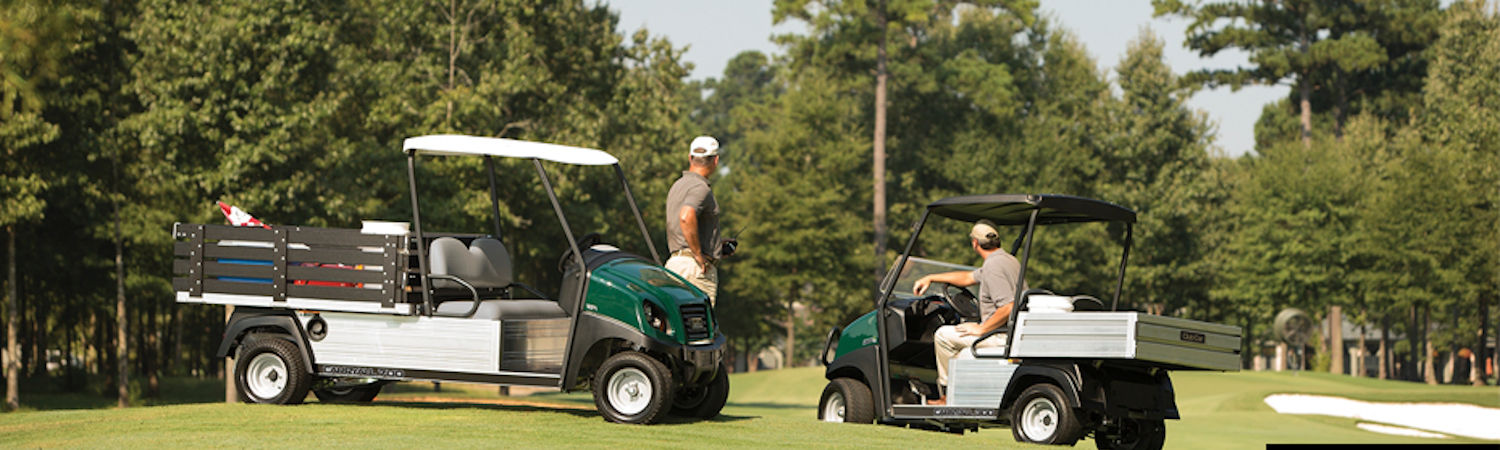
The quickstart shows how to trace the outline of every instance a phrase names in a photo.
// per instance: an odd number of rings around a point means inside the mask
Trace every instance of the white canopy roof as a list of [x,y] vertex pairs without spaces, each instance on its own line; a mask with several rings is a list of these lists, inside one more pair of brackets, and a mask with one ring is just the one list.
[[583,165],[611,165],[619,163],[617,158],[601,150],[500,138],[495,138],[460,135],[430,135],[404,139],[403,151],[416,154],[456,156],[461,155],[486,155],[500,157],[523,158],[534,158],[568,164]]

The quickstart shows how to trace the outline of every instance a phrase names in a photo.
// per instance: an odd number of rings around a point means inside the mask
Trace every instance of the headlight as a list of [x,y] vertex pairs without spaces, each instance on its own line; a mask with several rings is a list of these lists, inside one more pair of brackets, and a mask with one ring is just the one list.
[[648,325],[649,326],[670,336],[675,334],[665,313],[655,304],[647,300],[643,300],[643,309],[645,313],[645,318]]

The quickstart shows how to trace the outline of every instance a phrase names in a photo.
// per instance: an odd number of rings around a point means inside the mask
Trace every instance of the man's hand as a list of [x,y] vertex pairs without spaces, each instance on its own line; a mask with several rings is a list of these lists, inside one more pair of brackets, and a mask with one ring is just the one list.
[[694,257],[695,261],[698,265],[702,271],[706,272],[709,267],[711,263],[707,258],[700,253],[694,253]]
[[726,238],[721,241],[720,257],[721,259],[732,255],[736,252],[738,243],[736,239],[732,238]]
[[932,276],[928,275],[917,280],[913,285],[913,294],[917,296],[922,296],[928,288],[932,281]]
[[966,322],[956,325],[956,329],[960,334],[962,336],[979,336],[980,334],[981,328],[978,323]]

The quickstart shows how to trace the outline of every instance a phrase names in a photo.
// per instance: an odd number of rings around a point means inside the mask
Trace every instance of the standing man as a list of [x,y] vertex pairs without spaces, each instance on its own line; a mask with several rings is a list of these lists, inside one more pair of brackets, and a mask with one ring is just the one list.
[[708,177],[718,168],[719,143],[715,138],[708,136],[699,136],[690,143],[690,166],[672,186],[669,191],[666,204],[666,226],[670,256],[666,262],[665,267],[681,276],[707,294],[712,305],[716,303],[717,279],[716,260],[733,252],[732,240],[726,241],[725,251],[720,252],[719,221],[721,210],[713,194]]
[[[981,220],[974,224],[970,234],[971,246],[983,259],[982,265],[974,271],[956,271],[924,276],[913,284],[915,294],[921,297],[933,281],[963,287],[979,284],[978,300],[982,323],[965,323],[939,327],[934,334],[935,355],[941,396],[947,383],[948,367],[950,361],[956,357],[964,358],[973,356],[971,348],[979,337],[1007,324],[1012,310],[1017,284],[1021,283],[1019,261],[1001,247],[1000,237],[994,223],[988,220]],[[1003,346],[1006,338],[1005,334],[998,334],[979,343],[979,347]],[[941,398],[928,404],[939,405],[945,404],[945,399]]]

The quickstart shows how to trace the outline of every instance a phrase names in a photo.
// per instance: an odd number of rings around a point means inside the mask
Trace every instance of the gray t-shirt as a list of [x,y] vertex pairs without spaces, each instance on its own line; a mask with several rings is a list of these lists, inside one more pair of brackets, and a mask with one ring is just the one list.
[[682,176],[673,184],[668,193],[666,207],[666,226],[669,252],[675,252],[689,247],[680,224],[679,214],[682,207],[691,207],[697,211],[697,225],[700,250],[710,256],[718,254],[714,245],[718,239],[718,226],[720,210],[712,192],[708,179],[692,171],[684,171]]
[[1016,293],[1016,285],[1018,281],[1020,272],[1020,263],[1016,258],[1003,250],[999,250],[987,257],[979,268],[972,272],[972,276],[980,285],[977,295],[981,314],[981,320],[986,320],[1001,307],[1012,302]]

